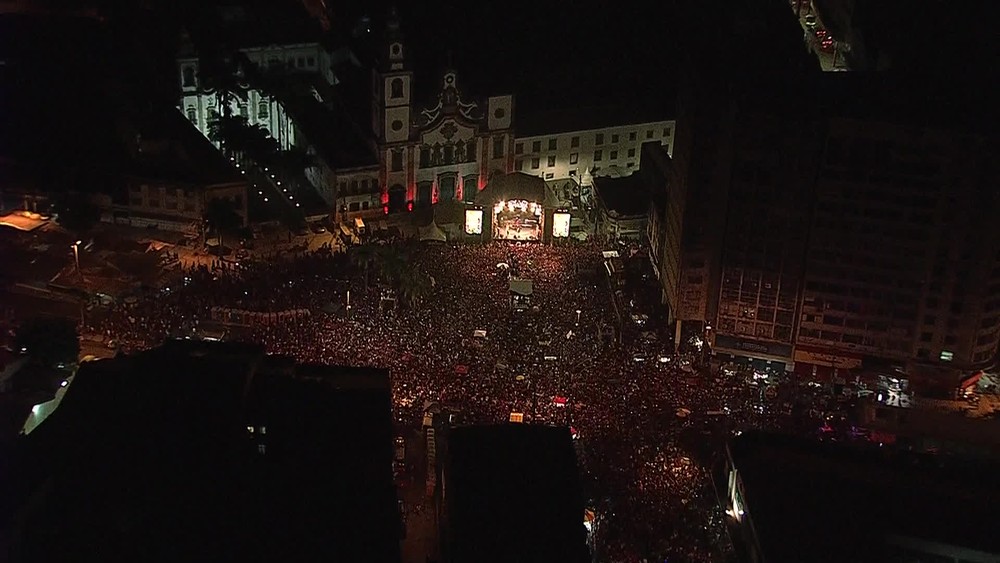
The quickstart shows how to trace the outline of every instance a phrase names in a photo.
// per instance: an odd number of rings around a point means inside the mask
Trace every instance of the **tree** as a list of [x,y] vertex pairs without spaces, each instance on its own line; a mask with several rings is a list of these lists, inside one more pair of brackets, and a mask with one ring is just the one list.
[[101,210],[85,194],[77,193],[62,194],[56,201],[53,209],[57,215],[57,222],[63,227],[78,236],[89,232],[101,217]]
[[413,268],[407,268],[402,271],[399,281],[398,293],[403,301],[407,306],[411,308],[422,302],[431,293],[431,284],[429,275],[425,272],[421,270]]
[[366,291],[370,288],[370,272],[372,268],[380,262],[381,254],[377,246],[368,244],[352,247],[349,256],[352,264],[363,269],[364,275],[364,286]]
[[60,363],[65,364],[75,363],[78,359],[80,348],[76,325],[72,320],[59,317],[34,317],[26,320],[17,328],[15,339],[16,346],[25,353],[35,362],[46,367],[53,367]]
[[232,231],[242,226],[242,220],[239,214],[235,210],[234,204],[229,200],[222,198],[214,198],[209,201],[204,214],[204,220],[209,230],[214,232],[218,235],[220,248],[223,247],[223,235],[225,231]]

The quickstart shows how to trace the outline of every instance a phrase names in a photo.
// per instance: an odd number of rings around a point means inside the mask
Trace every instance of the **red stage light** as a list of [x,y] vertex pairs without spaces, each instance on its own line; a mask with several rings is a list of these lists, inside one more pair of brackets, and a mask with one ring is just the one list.
[[414,207],[414,205],[412,201],[411,201],[407,203],[407,210],[410,212],[412,212]]

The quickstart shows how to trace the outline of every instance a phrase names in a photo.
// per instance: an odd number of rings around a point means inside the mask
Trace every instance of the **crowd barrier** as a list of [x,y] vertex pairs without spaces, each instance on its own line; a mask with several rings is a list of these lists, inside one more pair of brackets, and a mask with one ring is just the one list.
[[222,323],[248,326],[274,324],[296,319],[308,318],[311,312],[307,309],[294,309],[277,312],[261,312],[221,307],[212,307],[211,312],[211,320]]

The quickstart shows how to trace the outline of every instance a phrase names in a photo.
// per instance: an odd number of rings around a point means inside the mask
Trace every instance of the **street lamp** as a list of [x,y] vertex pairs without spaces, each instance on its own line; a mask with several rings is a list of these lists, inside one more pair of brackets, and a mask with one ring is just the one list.
[[78,249],[80,244],[83,242],[77,239],[71,246],[74,252],[75,263],[76,271],[78,275],[82,275],[80,270],[79,255]]
[[580,319],[581,311],[582,310],[578,309],[574,312],[576,312],[576,325],[579,325]]

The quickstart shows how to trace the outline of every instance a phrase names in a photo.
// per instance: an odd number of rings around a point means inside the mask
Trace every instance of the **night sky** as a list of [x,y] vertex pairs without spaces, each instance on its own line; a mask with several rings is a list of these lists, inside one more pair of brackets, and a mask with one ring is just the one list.
[[[611,4],[576,3],[542,0],[528,3],[488,2],[467,3],[462,9],[441,1],[398,3],[407,45],[420,81],[436,80],[436,74],[447,64],[449,50],[461,84],[467,84],[475,95],[515,93],[521,110],[533,111],[560,108],[567,104],[594,105],[610,103],[661,103],[672,106],[675,60],[671,37],[670,2]],[[381,0],[377,2],[351,2],[344,6],[345,18],[367,13],[373,18],[372,33],[379,33],[382,27],[380,23],[392,3]]]

